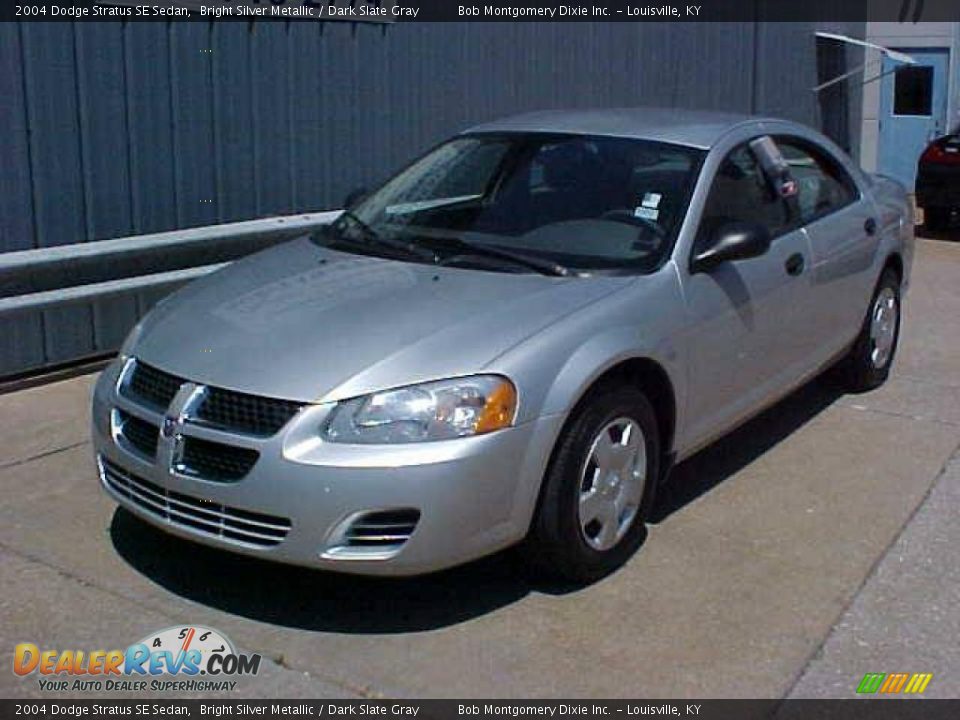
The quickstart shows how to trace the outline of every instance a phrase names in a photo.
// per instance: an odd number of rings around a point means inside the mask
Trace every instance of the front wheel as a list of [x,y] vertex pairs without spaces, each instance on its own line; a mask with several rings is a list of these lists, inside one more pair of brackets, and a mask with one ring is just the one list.
[[652,503],[659,470],[660,442],[655,413],[645,395],[636,387],[610,384],[597,390],[577,407],[562,434],[545,477],[540,500],[524,549],[526,557],[537,570],[547,575],[578,583],[591,582],[604,576],[624,563],[642,543],[645,532],[645,519]]
[[869,310],[856,341],[846,357],[841,361],[838,368],[848,388],[854,392],[862,392],[878,387],[888,378],[899,338],[901,305],[900,280],[896,272],[887,267],[882,273],[871,301]]

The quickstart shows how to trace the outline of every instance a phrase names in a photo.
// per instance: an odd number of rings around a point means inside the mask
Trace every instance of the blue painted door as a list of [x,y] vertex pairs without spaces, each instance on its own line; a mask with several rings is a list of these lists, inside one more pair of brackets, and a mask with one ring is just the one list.
[[927,144],[934,138],[946,132],[945,125],[947,101],[948,50],[939,48],[927,49],[902,49],[917,61],[914,66],[893,61],[884,55],[881,94],[878,170],[882,173],[894,177],[911,190],[914,186],[917,162]]

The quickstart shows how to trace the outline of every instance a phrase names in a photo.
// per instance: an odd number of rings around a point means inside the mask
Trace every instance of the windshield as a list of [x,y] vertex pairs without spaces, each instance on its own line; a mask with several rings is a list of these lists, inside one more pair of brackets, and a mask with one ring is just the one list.
[[327,243],[364,241],[364,251],[394,256],[403,249],[412,261],[467,265],[504,271],[527,272],[554,268],[556,273],[602,271],[646,272],[658,266],[670,251],[683,218],[703,153],[691,148],[635,139],[573,135],[520,134],[460,136],[443,144],[416,161],[340,217],[325,235]]

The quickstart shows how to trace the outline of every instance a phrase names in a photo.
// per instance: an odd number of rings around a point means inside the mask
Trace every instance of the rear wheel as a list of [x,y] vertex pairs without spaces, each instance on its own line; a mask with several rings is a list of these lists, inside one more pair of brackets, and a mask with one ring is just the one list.
[[541,573],[578,583],[595,581],[623,564],[642,543],[645,532],[645,519],[652,503],[659,467],[660,442],[654,410],[644,394],[633,386],[609,385],[596,391],[578,407],[562,434],[545,478],[539,506],[523,549],[528,560]]
[[881,385],[888,377],[899,338],[901,304],[899,276],[890,268],[886,268],[881,275],[870,304],[869,310],[856,341],[846,357],[841,361],[837,368],[849,390],[856,392],[866,391]]

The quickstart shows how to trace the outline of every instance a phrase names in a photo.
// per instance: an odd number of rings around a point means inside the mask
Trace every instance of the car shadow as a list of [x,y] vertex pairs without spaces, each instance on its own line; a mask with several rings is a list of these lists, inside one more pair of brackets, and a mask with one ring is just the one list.
[[844,392],[826,378],[818,378],[796,390],[778,403],[675,467],[660,492],[649,522],[657,524],[703,495],[751,463],[835,402]]
[[454,625],[494,611],[519,600],[533,591],[560,595],[579,589],[570,585],[533,581],[515,550],[508,550],[456,568],[419,577],[401,578],[355,576],[276,563],[193,543],[163,532],[120,507],[115,511],[109,530],[112,543],[121,557],[140,573],[167,590],[189,600],[240,616],[285,627],[353,634],[385,634],[424,631]]
[[[534,580],[514,550],[508,550],[454,569],[414,578],[383,578],[352,576],[286,565],[235,554],[173,537],[118,507],[110,524],[110,536],[117,553],[134,569],[167,590],[189,600],[239,616],[284,627],[352,634],[386,634],[427,631],[461,623],[515,603],[531,593],[561,595],[581,589],[576,586]],[[818,381],[799,389],[776,406],[675,468],[670,481],[663,489],[650,521],[656,524],[716,487],[829,406],[841,393]]]

